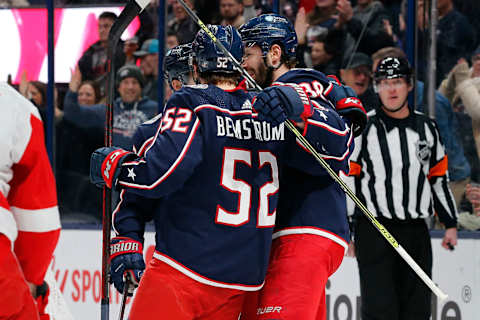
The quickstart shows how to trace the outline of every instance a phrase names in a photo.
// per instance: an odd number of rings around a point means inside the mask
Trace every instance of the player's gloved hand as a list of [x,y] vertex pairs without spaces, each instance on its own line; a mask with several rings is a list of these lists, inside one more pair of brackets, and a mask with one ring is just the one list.
[[266,120],[274,125],[278,125],[288,119],[298,122],[306,121],[313,113],[309,98],[303,89],[298,85],[288,83],[290,84],[278,85],[267,88],[257,95],[253,105],[253,107],[259,114],[259,120]]
[[128,158],[135,157],[135,154],[119,148],[111,147],[103,147],[94,151],[91,156],[90,165],[90,178],[91,182],[99,187],[106,185],[109,189],[116,185],[115,184],[119,176],[120,170],[118,170],[123,162]]
[[126,281],[126,274],[129,273],[129,278],[134,287],[128,287],[128,296],[132,296],[134,290],[138,285],[145,268],[142,245],[140,242],[127,237],[116,237],[111,240],[110,249],[110,283],[113,283],[116,289],[123,294]]
[[41,285],[37,286],[35,292],[35,297],[34,297],[37,307],[38,313],[39,311],[40,320],[48,320],[50,319],[49,315],[45,312],[45,309],[48,303],[48,299],[50,291],[48,284],[44,281]]
[[354,137],[359,136],[363,132],[368,120],[366,112],[361,102],[352,88],[348,86],[341,85],[336,77],[328,75],[328,78],[332,79],[332,89],[327,93],[327,98],[335,104],[337,113],[350,121],[353,125]]

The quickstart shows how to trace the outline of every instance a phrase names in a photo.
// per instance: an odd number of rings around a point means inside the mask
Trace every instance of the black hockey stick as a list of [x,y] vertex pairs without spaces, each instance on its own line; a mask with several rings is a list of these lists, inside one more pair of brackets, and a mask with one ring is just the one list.
[[[148,5],[149,0],[130,0],[112,26],[108,36],[107,59],[107,104],[106,113],[105,136],[105,146],[110,147],[112,143],[113,117],[113,104],[115,89],[115,51],[122,34],[135,17]],[[101,313],[101,320],[109,320],[109,281],[108,277],[110,250],[109,252],[111,229],[112,207],[111,203],[112,199],[112,191],[104,186],[103,191],[103,207],[102,230],[103,234],[102,247],[102,278]]]
[[[341,178],[336,173],[298,130],[288,118],[285,122],[288,129],[295,135],[298,140],[315,158],[320,164],[329,174],[333,180],[339,184],[344,191],[354,202],[382,235],[405,261],[441,301],[448,297],[431,279],[420,267],[388,231],[375,217]],[[189,15],[207,34],[222,52],[230,59],[237,69],[257,90],[261,91],[262,89],[234,57],[198,17],[193,10],[188,7],[183,0],[176,0],[182,5]]]

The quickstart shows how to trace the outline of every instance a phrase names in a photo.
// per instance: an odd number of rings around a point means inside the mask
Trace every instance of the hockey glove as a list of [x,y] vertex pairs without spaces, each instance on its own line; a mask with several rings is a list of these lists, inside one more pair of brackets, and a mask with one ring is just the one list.
[[134,290],[138,285],[145,268],[141,243],[130,238],[124,237],[116,237],[111,240],[110,249],[110,258],[111,262],[110,267],[110,283],[113,283],[116,289],[123,294],[126,281],[125,278],[127,273],[129,274],[129,278],[133,285],[133,287],[128,288],[128,296],[132,296]]
[[94,151],[91,156],[90,165],[90,179],[92,183],[99,187],[105,185],[109,188],[114,187],[120,173],[121,164],[130,156],[130,158],[135,157],[134,153],[119,148],[109,147],[103,147]]
[[355,92],[351,87],[342,85],[339,83],[337,78],[333,76],[327,76],[334,81],[331,82],[333,86],[331,90],[327,93],[327,98],[335,104],[337,113],[347,119],[353,126],[354,136],[359,136],[363,132],[368,120],[366,112],[361,102],[358,98]]
[[313,111],[308,96],[301,87],[295,84],[284,84],[282,85],[277,85],[267,88],[257,95],[253,105],[253,107],[259,114],[259,120],[264,120],[274,125],[278,125],[288,119],[298,122],[304,121],[312,115]]

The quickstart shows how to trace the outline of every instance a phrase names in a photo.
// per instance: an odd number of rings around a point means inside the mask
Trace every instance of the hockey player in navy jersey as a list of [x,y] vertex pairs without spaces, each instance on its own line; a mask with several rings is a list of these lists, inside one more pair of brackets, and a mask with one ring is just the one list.
[[[143,225],[153,217],[156,229],[156,251],[142,278],[131,309],[130,319],[151,319],[152,313],[159,319],[238,319],[247,292],[259,290],[263,285],[275,220],[279,183],[279,169],[284,162],[297,169],[320,175],[321,171],[308,153],[291,158],[291,150],[296,147],[295,137],[285,130],[283,123],[275,125],[257,119],[250,102],[251,95],[238,86],[239,74],[230,62],[202,30],[193,43],[195,71],[202,85],[186,86],[174,93],[167,103],[162,119],[152,143],[141,156],[116,148],[101,148],[92,155],[91,176],[93,182],[130,191],[143,197],[161,199],[158,206],[115,219],[118,236],[112,239],[111,253],[112,261],[120,259],[121,267],[136,278],[142,271]],[[348,131],[343,120],[332,115],[327,121],[312,111],[312,106],[304,91],[293,85],[280,87],[258,96],[258,101],[264,101],[266,93],[273,99],[269,106],[275,114],[282,115],[296,121],[300,124],[311,118],[338,131]],[[334,135],[322,126],[305,126],[304,135],[317,145],[323,144],[331,153],[332,157],[342,156],[350,141],[347,135]],[[239,35],[233,27],[209,26],[210,30],[239,60],[243,54],[243,46]],[[336,170],[346,170],[344,162],[331,161]]]
[[[271,256],[264,287],[259,293],[259,297],[247,300],[242,319],[283,319],[322,320],[326,318],[325,287],[327,280],[337,269],[341,263],[350,238],[347,219],[345,194],[337,183],[326,174],[320,178],[287,166],[283,171],[281,178],[277,220],[273,240]],[[321,73],[310,69],[294,69],[297,40],[293,26],[286,18],[275,14],[267,14],[251,19],[239,29],[245,45],[245,52],[242,65],[263,88],[274,84],[295,83],[303,87],[318,108],[314,111],[325,119],[340,114],[352,127],[356,134],[360,134],[366,122],[366,113],[351,88],[341,86]],[[348,130],[338,130],[330,128],[332,135],[349,135],[350,148],[346,147],[341,157],[335,157],[325,145],[316,146],[321,155],[332,162],[347,163],[353,142],[353,134]],[[270,112],[266,101],[267,108],[256,102],[255,108],[263,117],[275,122],[277,117]],[[309,118],[305,126],[327,126]]]
[[[120,193],[120,199],[113,213],[113,228],[117,236],[131,232],[132,228],[139,234],[143,234],[145,229],[145,222],[154,218],[150,213],[155,211],[160,204],[161,199],[153,199],[144,197],[124,189]],[[167,52],[164,59],[164,64],[165,76],[172,91],[178,91],[185,85],[189,85],[193,84],[190,61],[192,53],[192,45],[189,43],[174,47]],[[133,152],[139,156],[143,156],[154,140],[157,129],[161,123],[162,117],[162,113],[140,125],[137,129],[133,137]],[[121,257],[111,259],[110,278],[114,285],[120,293],[124,293],[124,274],[126,270]],[[135,255],[131,262],[135,269],[130,270],[131,274],[130,278],[134,287],[129,287],[129,295],[133,295],[133,289],[137,287],[142,274],[145,268],[143,257]],[[138,217],[143,217],[139,221]],[[117,240],[112,243],[119,242]],[[130,225],[132,222],[134,226]]]

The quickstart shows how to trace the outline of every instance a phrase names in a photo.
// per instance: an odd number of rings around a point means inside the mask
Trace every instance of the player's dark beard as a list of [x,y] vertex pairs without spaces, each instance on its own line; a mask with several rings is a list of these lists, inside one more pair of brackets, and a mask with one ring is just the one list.
[[260,67],[258,69],[256,74],[257,76],[257,83],[263,88],[265,88],[271,85],[273,81],[273,74],[274,68],[266,65],[265,63],[262,63]]

